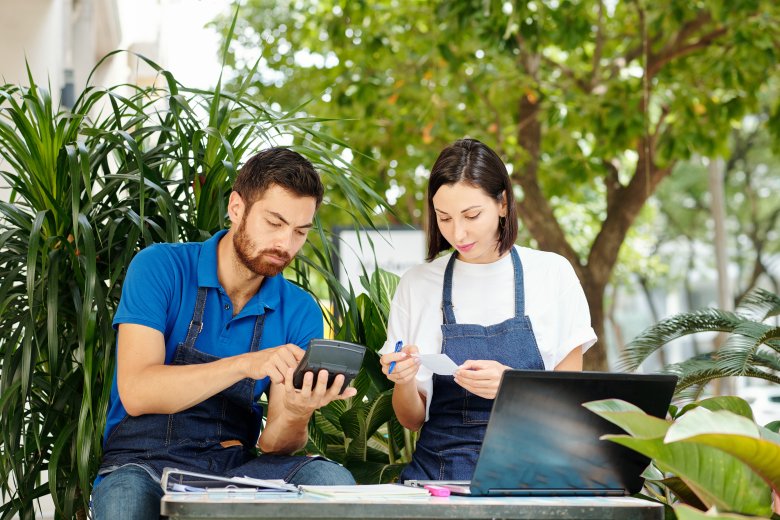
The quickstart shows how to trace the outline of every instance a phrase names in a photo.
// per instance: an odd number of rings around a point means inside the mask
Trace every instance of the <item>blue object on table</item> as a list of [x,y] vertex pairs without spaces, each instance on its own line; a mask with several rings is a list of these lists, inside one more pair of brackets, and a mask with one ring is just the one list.
[[[394,352],[400,352],[403,345],[403,341],[399,340],[395,345]],[[394,360],[390,365],[388,372],[388,374],[392,373],[392,372],[395,367],[396,363]]]

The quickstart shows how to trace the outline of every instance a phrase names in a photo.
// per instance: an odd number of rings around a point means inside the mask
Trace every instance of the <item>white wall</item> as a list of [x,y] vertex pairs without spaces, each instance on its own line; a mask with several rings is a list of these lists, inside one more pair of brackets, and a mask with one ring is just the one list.
[[59,93],[63,80],[64,49],[62,43],[65,37],[64,22],[65,14],[70,8],[70,0],[0,0],[0,77],[4,83],[27,83],[25,64],[26,57],[36,81],[50,81],[55,101],[59,99]]
[[[85,88],[88,76],[100,58],[120,45],[121,29],[117,0],[0,0],[0,82],[14,84],[29,85],[27,69],[28,64],[35,82],[50,91],[55,106],[60,104],[62,88],[71,81],[75,97]],[[127,56],[121,55],[117,58],[103,65],[91,80],[92,84],[102,85],[124,83],[128,78]],[[4,180],[0,178],[0,199],[8,201],[9,191]],[[0,169],[4,166],[0,160]]]

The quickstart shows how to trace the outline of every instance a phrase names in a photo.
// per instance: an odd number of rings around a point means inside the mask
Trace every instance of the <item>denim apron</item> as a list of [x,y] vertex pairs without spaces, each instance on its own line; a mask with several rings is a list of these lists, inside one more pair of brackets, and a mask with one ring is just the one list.
[[[268,455],[254,456],[254,450],[259,434],[263,408],[254,401],[254,379],[245,378],[202,402],[175,414],[149,414],[134,416],[127,415],[117,426],[107,439],[99,474],[104,475],[124,465],[133,464],[140,466],[159,480],[165,467],[226,476],[246,476],[265,479],[289,479],[305,464],[316,458],[311,457]],[[193,347],[202,328],[207,291],[206,287],[199,287],[193,316],[184,342],[177,345],[172,365],[186,365],[212,362],[221,358],[198,350]],[[251,353],[259,349],[266,314],[260,314],[256,319],[250,346]]]
[[[455,383],[453,377],[433,374],[433,393],[429,409],[429,416],[420,433],[412,460],[402,473],[401,480],[470,480],[473,474],[494,400],[476,396]],[[517,249],[511,247],[515,287],[515,316],[501,323],[485,326],[474,324],[457,324],[452,303],[452,278],[457,252],[452,254],[444,274],[442,305],[443,314],[442,335],[442,351],[459,365],[470,359],[494,360],[516,369],[530,369],[543,370],[544,366],[529,319],[525,314],[523,271]]]

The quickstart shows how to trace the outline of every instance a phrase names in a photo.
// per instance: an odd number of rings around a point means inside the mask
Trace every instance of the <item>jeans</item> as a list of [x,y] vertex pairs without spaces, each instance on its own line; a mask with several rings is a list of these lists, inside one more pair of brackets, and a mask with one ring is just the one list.
[[93,490],[92,495],[92,508],[94,520],[125,519],[158,519],[160,515],[160,500],[163,495],[162,486],[145,469],[136,465],[125,465],[105,476]]
[[[158,519],[160,515],[160,503],[163,493],[160,483],[141,467],[136,465],[125,465],[104,477],[92,493],[92,506],[94,520],[127,520]],[[313,460],[301,467],[287,482],[297,485],[305,484],[312,485],[349,485],[356,484],[352,475],[344,466],[326,460]]]

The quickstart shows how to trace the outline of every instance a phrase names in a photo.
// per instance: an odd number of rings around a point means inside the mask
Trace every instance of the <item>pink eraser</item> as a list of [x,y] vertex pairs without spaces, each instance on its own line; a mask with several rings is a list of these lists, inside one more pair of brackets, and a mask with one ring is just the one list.
[[451,494],[449,489],[445,487],[434,485],[425,485],[424,488],[428,490],[431,496],[442,497],[447,497]]

